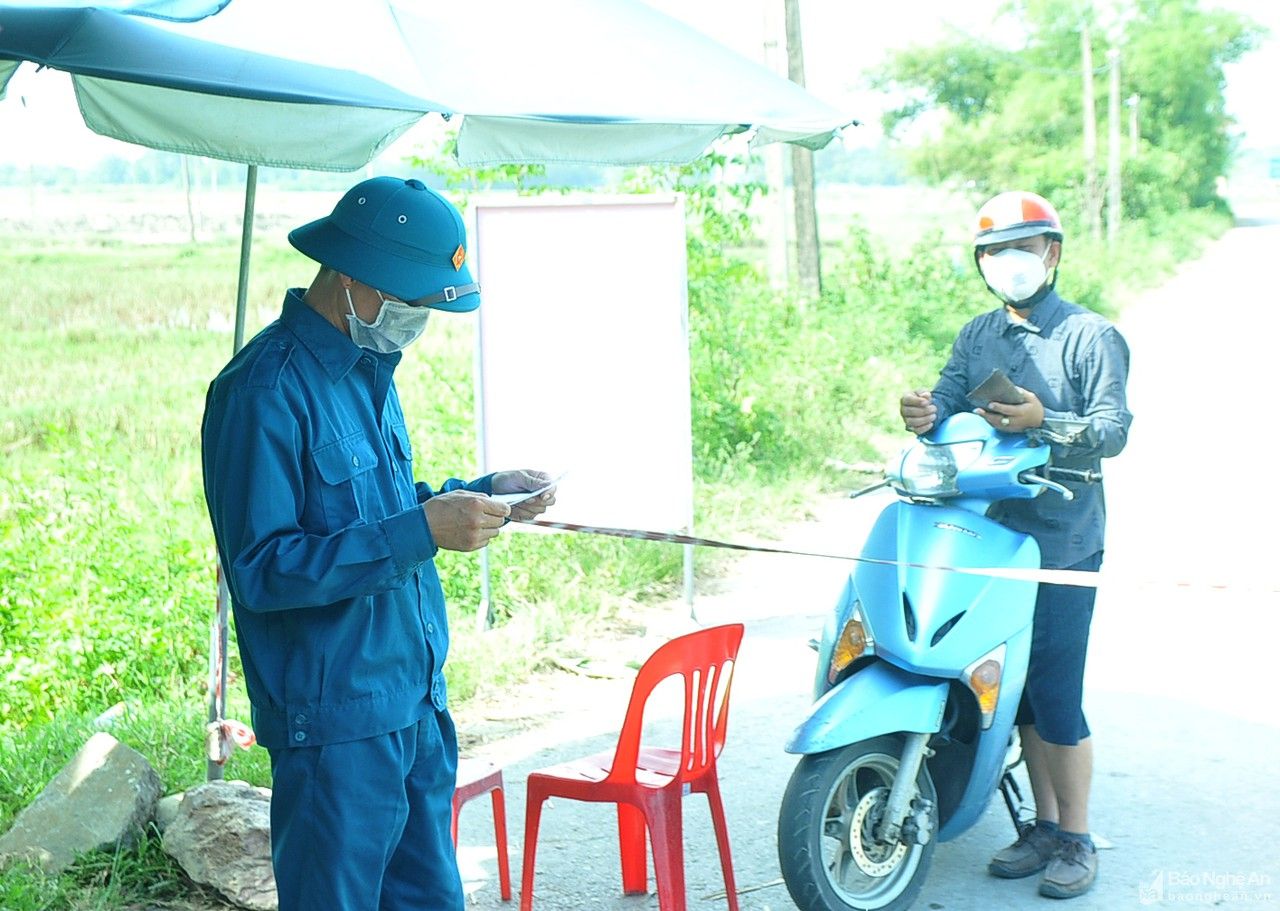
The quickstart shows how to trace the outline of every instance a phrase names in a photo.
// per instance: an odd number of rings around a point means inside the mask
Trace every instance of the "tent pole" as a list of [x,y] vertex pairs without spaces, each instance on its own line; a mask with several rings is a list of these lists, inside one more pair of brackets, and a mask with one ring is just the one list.
[[[244,345],[244,330],[257,178],[257,165],[248,165],[247,169],[235,322],[233,352],[238,352]],[[219,572],[216,622],[217,628],[213,644],[215,650],[215,674],[220,677],[210,696],[208,721],[212,725],[225,719],[228,670],[227,650],[229,625],[229,593]],[[208,781],[223,780],[223,765],[206,757],[206,776]],[[221,745],[220,733],[215,741]]]
[[244,328],[250,260],[250,255],[258,170],[257,165],[248,165],[246,179],[244,213],[242,221],[242,234],[239,279],[238,284],[234,344],[234,352],[238,352],[244,345]]

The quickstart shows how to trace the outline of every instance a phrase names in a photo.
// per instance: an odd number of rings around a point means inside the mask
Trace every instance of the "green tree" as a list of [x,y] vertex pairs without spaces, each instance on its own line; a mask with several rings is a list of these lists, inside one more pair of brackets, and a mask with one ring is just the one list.
[[1126,214],[1137,217],[1218,204],[1214,180],[1227,170],[1231,153],[1230,120],[1225,111],[1223,67],[1253,48],[1261,32],[1253,22],[1233,12],[1200,10],[1198,0],[1120,0],[1105,7],[1087,1],[1026,0],[1006,6],[1001,19],[1015,23],[1023,39],[1014,47],[1002,47],[987,39],[956,33],[936,46],[911,48],[894,54],[869,76],[873,86],[902,95],[903,103],[884,117],[885,130],[893,136],[928,114],[941,115],[941,127],[912,150],[907,159],[910,172],[932,183],[968,186],[985,195],[1013,187],[1035,189],[1070,210],[1082,207],[1084,179],[1081,30],[1087,22],[1092,35],[1098,136],[1106,137],[1106,52],[1113,44],[1121,53],[1122,96],[1140,96],[1142,147],[1124,163]]
[[1223,65],[1235,61],[1257,45],[1262,29],[1238,14],[1220,10],[1201,11],[1196,0],[1142,0],[1125,32],[1126,71],[1129,75],[1126,90],[1140,94],[1143,137],[1148,148],[1175,154],[1183,170],[1178,182],[1191,206],[1200,207],[1216,204],[1215,180],[1229,170],[1232,147],[1229,129],[1232,123],[1225,110]]

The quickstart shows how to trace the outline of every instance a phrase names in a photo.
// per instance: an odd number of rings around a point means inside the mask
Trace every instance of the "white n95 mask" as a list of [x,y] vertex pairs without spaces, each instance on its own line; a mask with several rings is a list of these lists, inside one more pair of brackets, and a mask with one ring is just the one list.
[[349,289],[345,289],[350,310],[347,317],[352,341],[361,347],[381,353],[390,353],[401,350],[414,341],[424,332],[431,308],[412,306],[399,301],[388,300],[378,291],[382,305],[376,318],[372,323],[365,322],[356,315]]
[[1014,248],[1007,248],[993,255],[981,257],[980,263],[983,276],[988,285],[1008,303],[1014,304],[1032,297],[1045,283],[1048,273],[1044,260],[1051,246],[1040,257],[1031,252]]

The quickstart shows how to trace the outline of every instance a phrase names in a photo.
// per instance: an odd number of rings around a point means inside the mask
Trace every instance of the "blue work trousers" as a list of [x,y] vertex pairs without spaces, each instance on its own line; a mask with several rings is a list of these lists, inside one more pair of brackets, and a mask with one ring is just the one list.
[[423,719],[405,729],[362,740],[315,747],[271,750],[273,785],[271,809],[272,853],[281,911],[463,911],[464,900],[450,828],[452,796],[456,781],[457,745],[455,730],[448,712],[430,710]]

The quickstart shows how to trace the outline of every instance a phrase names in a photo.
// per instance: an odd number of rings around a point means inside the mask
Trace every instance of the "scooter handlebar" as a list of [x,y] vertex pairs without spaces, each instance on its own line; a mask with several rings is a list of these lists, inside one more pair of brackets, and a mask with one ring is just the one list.
[[1054,491],[1068,501],[1073,500],[1075,495],[1070,489],[1052,480],[1055,478],[1083,483],[1093,483],[1102,481],[1101,472],[1088,469],[1071,469],[1045,466],[1042,472],[1031,470],[1022,472],[1018,479],[1026,484],[1038,485]]
[[1049,467],[1044,471],[1047,477],[1074,481],[1082,483],[1100,483],[1103,479],[1102,472],[1089,469],[1074,469],[1055,467]]

